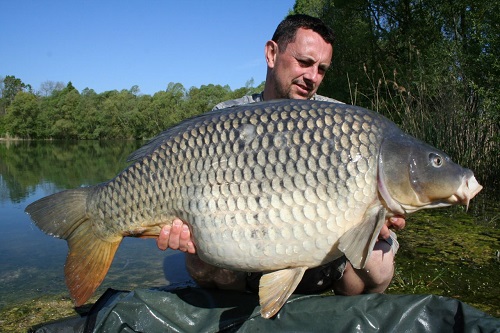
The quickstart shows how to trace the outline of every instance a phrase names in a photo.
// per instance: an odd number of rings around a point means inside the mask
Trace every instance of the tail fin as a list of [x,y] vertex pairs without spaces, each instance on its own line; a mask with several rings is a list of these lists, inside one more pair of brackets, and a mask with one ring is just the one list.
[[110,241],[105,241],[95,235],[92,229],[92,222],[89,218],[86,211],[88,197],[93,188],[89,187],[64,191],[43,198],[29,205],[25,210],[31,217],[36,225],[46,233],[68,241],[69,251],[66,261],[65,270],[66,283],[72,297],[75,301],[76,306],[83,305],[102,282],[111,264],[116,251],[121,241],[121,236]]
[[91,223],[82,223],[73,233],[68,239],[69,252],[66,260],[65,269],[65,274],[66,284],[77,306],[83,305],[92,295],[97,288],[102,282],[108,271],[117,249],[121,242],[122,237],[118,241],[112,242],[108,242],[96,237],[92,231],[92,227]]

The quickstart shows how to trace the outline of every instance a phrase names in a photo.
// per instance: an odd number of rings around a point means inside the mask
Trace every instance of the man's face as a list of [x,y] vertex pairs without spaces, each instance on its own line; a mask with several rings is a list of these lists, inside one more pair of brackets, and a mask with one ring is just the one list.
[[271,85],[269,92],[274,96],[265,96],[266,99],[286,98],[299,99],[309,99],[315,94],[324,77],[326,70],[330,67],[333,51],[332,46],[323,40],[321,36],[312,30],[299,28],[297,31],[295,41],[288,44],[284,51],[274,53],[274,57],[269,57],[268,48],[273,46],[277,49],[277,44],[273,42],[269,42],[266,46],[266,52],[271,78],[265,83]]

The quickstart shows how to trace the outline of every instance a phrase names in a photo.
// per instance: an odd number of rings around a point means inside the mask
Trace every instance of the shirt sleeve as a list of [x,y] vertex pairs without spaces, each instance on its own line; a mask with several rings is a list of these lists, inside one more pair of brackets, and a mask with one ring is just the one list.
[[251,103],[258,102],[262,101],[262,93],[258,93],[250,95],[246,95],[240,98],[232,100],[225,101],[218,104],[213,107],[212,111],[220,109],[222,109],[239,105],[249,104]]

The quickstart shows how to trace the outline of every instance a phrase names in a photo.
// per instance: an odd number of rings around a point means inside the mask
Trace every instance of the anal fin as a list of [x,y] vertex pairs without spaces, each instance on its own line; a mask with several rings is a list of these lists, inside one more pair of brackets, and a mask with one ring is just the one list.
[[294,291],[301,280],[307,267],[297,267],[293,268],[285,269],[264,274],[260,279],[259,290],[259,296],[261,308],[260,312],[262,317],[266,318],[270,318],[276,314]]

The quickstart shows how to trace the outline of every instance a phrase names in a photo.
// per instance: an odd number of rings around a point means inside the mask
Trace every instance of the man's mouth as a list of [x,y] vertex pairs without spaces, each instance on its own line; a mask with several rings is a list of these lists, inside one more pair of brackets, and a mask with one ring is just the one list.
[[312,90],[311,88],[310,88],[306,85],[298,83],[295,83],[295,84],[298,88],[298,92],[299,94],[304,96],[308,96]]

